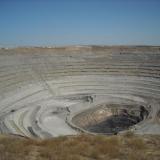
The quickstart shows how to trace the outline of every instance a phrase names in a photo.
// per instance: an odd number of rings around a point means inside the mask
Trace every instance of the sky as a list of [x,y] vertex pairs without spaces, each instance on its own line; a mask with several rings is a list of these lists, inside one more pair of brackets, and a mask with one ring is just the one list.
[[4,47],[9,46],[52,46],[75,45],[160,45],[160,0],[0,0],[0,46]]

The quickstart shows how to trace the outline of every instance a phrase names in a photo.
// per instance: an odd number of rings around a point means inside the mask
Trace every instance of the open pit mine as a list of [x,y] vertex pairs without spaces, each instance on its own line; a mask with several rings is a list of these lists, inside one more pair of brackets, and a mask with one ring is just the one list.
[[130,130],[138,134],[160,134],[160,47],[144,46],[70,46],[66,47],[44,47],[0,48],[0,133],[32,137],[48,138],[63,135],[75,135],[82,132],[93,134],[107,134],[105,135],[118,134]]

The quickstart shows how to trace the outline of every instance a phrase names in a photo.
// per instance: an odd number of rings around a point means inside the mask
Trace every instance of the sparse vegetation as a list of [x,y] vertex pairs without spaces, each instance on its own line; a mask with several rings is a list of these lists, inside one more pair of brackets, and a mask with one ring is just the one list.
[[43,140],[37,139],[30,139],[20,138],[14,137],[0,136],[0,160],[110,160],[114,159],[119,160],[150,160],[148,159],[158,160],[160,155],[159,151],[160,145],[160,138],[156,136],[152,136],[144,137],[136,136],[133,134],[128,133],[122,136],[96,136],[81,134],[83,135],[76,136],[66,137],[68,136]]

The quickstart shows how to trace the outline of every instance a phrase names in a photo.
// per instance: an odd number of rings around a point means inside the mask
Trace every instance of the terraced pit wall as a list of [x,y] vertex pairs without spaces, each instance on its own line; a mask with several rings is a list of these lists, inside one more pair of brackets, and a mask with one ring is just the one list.
[[[139,134],[160,134],[160,47],[151,47],[143,46],[139,47],[133,46],[114,47],[96,46],[74,46],[72,47],[46,48],[39,47],[31,48],[15,48],[9,49],[1,48],[0,51],[0,132],[3,133],[16,134],[31,137],[42,137],[40,138],[52,137],[62,135],[73,135],[85,130],[73,122],[73,118],[80,113],[84,112],[89,109],[93,109],[102,104],[116,104],[119,106],[127,106],[138,107],[142,105],[150,109],[149,116],[145,119],[130,129]],[[89,119],[88,121],[93,121]]]

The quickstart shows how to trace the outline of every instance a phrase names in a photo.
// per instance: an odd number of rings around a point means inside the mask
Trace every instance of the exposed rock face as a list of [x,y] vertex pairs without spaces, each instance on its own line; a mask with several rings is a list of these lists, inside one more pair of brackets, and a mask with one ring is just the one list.
[[140,110],[137,106],[113,105],[106,105],[102,104],[104,105],[100,105],[93,109],[88,109],[88,110],[81,113],[80,113],[74,117],[73,117],[72,121],[73,123],[81,128],[90,132],[96,133],[107,134],[116,134],[121,131],[125,130],[134,125],[138,123],[143,120],[140,116]]
[[[62,135],[76,134],[80,131],[90,132],[91,131],[96,132],[91,129],[87,129],[86,127],[105,123],[106,117],[113,113],[114,112],[97,110],[97,106],[114,104],[111,109],[115,109],[114,105],[123,106],[128,106],[128,111],[134,110],[135,114],[140,114],[136,111],[142,105],[149,111],[149,115],[139,123],[131,127],[136,133],[143,134],[160,134],[160,47],[117,47],[83,46],[51,48],[28,48],[0,49],[0,131],[3,133],[9,133],[32,137],[48,137]],[[88,120],[87,117],[93,109],[95,112]],[[78,117],[79,114],[84,114],[83,119]],[[103,114],[96,114],[100,111]]]

